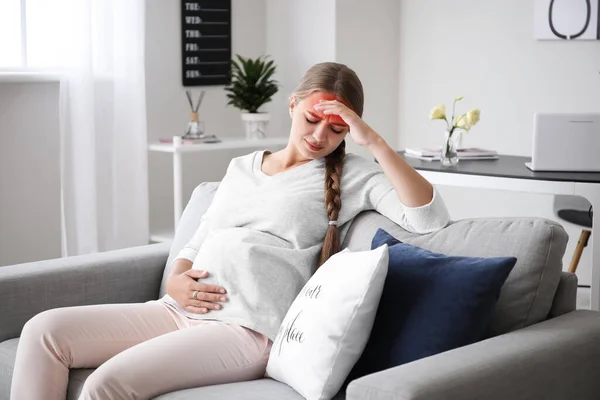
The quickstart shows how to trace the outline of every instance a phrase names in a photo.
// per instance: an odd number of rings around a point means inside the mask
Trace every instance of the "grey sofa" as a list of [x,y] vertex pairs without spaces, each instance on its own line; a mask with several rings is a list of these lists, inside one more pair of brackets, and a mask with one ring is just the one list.
[[[379,226],[405,242],[446,254],[474,256],[516,256],[518,261],[504,286],[490,325],[490,337],[480,342],[357,379],[350,383],[345,393],[339,393],[337,399],[396,399],[411,400],[482,399],[495,400],[518,399],[600,399],[600,314],[589,310],[575,310],[577,280],[574,275],[562,272],[562,258],[568,238],[563,228],[555,222],[537,218],[467,219],[453,222],[441,231],[425,235],[416,235],[405,231],[373,210],[358,215],[350,226],[342,226],[343,246],[355,250],[368,249],[373,235]],[[26,321],[39,312],[56,307],[109,303],[145,302],[164,294],[163,278],[170,272],[165,267],[193,233],[210,202],[219,183],[209,182],[198,186],[186,208],[172,244],[155,244],[89,255],[22,264],[0,268],[0,399],[8,399],[15,354],[21,330]],[[298,400],[303,398],[289,387],[269,378],[255,381],[188,389],[161,395],[155,399],[169,400],[216,399],[249,400],[253,399]],[[84,381],[94,370],[71,370],[68,399],[76,399]]]

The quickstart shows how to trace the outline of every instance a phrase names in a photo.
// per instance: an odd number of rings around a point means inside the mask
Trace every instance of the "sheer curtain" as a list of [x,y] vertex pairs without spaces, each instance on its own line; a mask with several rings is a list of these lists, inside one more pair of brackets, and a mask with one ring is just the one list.
[[60,83],[60,93],[62,252],[63,257],[147,244],[149,236],[148,219],[147,149],[144,60],[144,0],[70,0],[66,28],[68,32],[65,57],[65,74]]

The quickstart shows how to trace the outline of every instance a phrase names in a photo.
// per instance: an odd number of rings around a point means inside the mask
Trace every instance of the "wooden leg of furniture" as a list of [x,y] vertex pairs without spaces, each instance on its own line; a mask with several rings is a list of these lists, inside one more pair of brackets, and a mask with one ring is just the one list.
[[582,230],[580,235],[579,240],[570,265],[569,270],[570,273],[575,273],[577,268],[584,248],[587,246],[591,231],[587,230]]

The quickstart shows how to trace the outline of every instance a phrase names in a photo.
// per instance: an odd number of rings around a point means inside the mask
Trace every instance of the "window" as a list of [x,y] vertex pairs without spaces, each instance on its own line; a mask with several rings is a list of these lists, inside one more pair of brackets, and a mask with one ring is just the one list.
[[69,14],[70,5],[74,0],[0,0],[0,71],[21,71],[55,69],[61,67],[61,62],[64,58],[66,38],[66,28],[65,19]]

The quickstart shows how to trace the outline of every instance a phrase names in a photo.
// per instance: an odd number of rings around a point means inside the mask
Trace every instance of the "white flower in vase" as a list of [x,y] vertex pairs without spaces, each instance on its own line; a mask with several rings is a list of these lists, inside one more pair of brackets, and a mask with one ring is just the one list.
[[463,96],[459,96],[453,101],[452,115],[450,120],[447,119],[445,105],[441,104],[432,109],[429,116],[430,120],[444,120],[446,123],[445,140],[441,152],[441,163],[445,166],[455,166],[458,162],[458,150],[461,140],[461,133],[469,131],[480,119],[480,110],[475,108],[468,112],[455,117],[455,106],[457,102],[463,99]]

